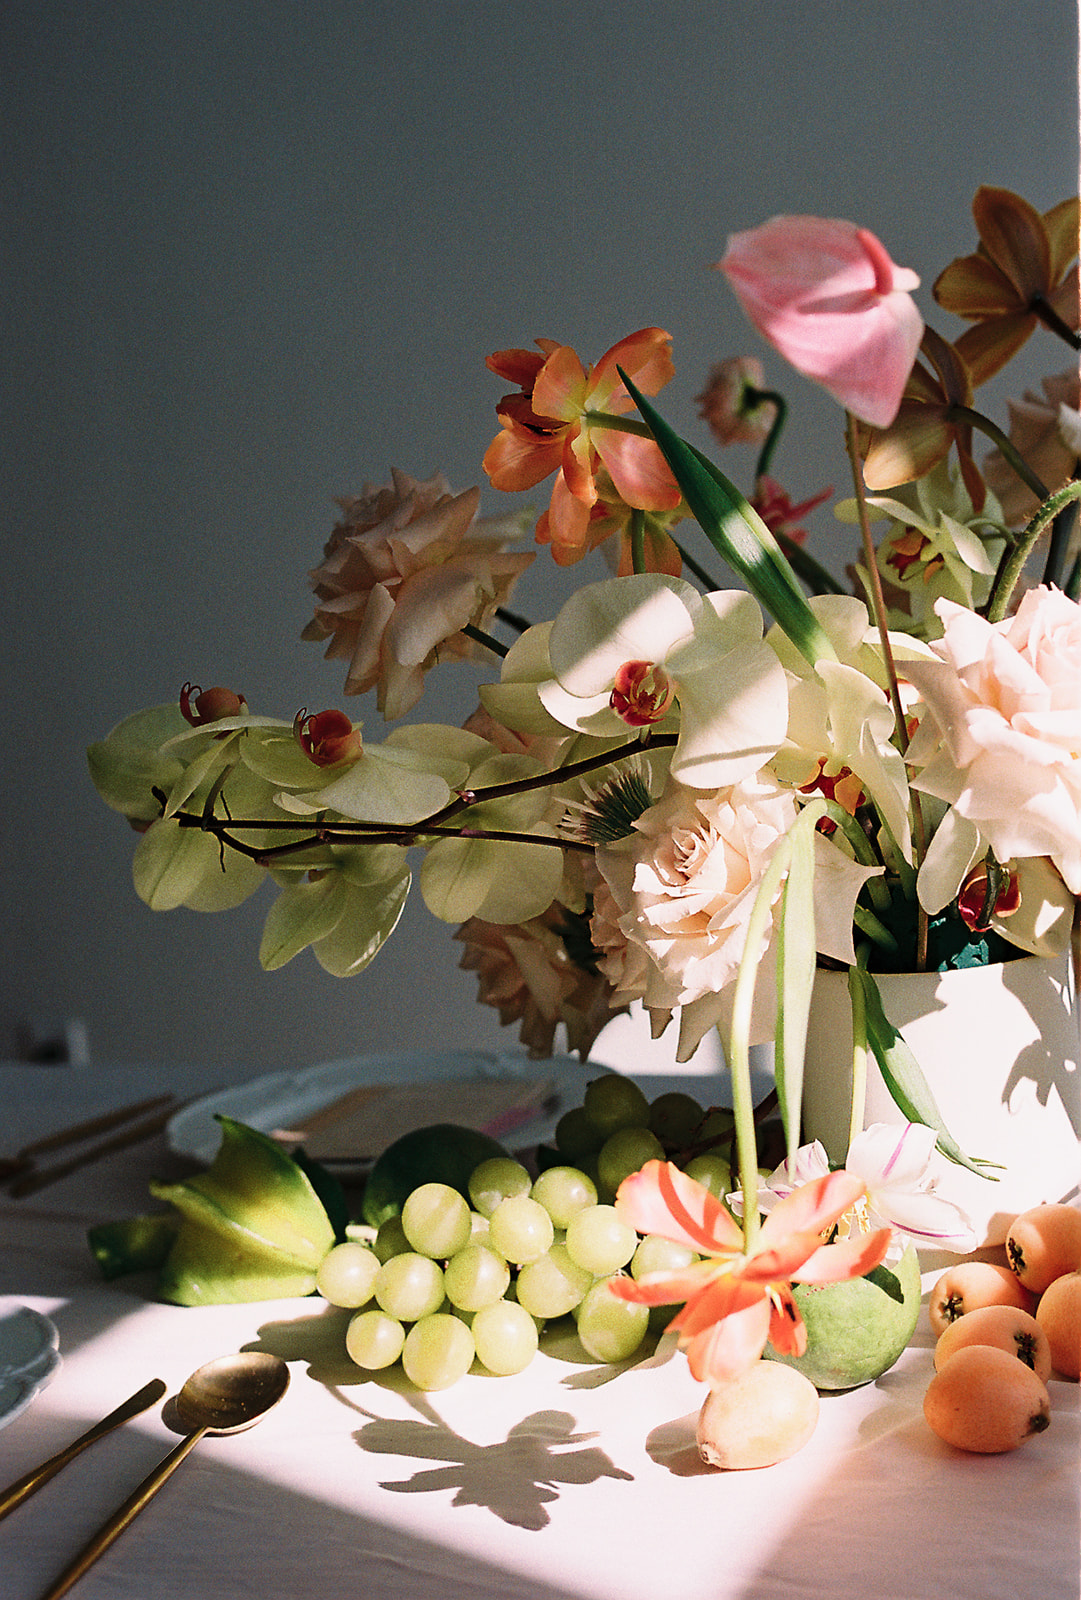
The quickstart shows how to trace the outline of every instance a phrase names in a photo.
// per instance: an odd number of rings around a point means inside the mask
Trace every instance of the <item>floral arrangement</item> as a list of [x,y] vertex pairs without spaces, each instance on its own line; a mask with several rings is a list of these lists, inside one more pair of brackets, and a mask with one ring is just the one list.
[[[799,1347],[791,1281],[829,1281],[873,1270],[904,1220],[896,1208],[876,1230],[865,1224],[873,1173],[819,1169],[798,1144],[803,1041],[816,962],[849,970],[858,1047],[871,1051],[905,1115],[954,1159],[969,1163],[940,1122],[915,1060],[883,1020],[874,974],[1063,952],[1081,891],[1081,577],[1076,529],[1081,418],[1077,365],[1012,406],[1008,433],[974,407],[974,394],[1039,328],[1078,350],[1077,200],[1041,213],[1008,190],[982,188],[974,203],[978,249],[946,266],[933,285],[937,306],[969,323],[952,341],[925,324],[913,296],[919,282],[863,227],[791,215],[731,237],[719,268],[765,342],[843,407],[854,494],[834,508],[859,534],[848,590],[816,560],[799,521],[831,491],[796,504],[769,470],[787,407],[756,357],[715,366],[699,405],[717,443],[753,442],[760,452],[748,495],[666,423],[653,398],[675,376],[668,332],[643,328],[587,366],[571,346],[546,339],[487,358],[505,390],[483,468],[494,490],[519,494],[553,479],[534,537],[562,568],[601,548],[615,575],[574,589],[554,619],[529,626],[507,607],[533,552],[519,550],[522,517],[479,518],[479,492],[405,476],[340,502],[340,516],[311,579],[316,608],[305,634],[346,664],[346,695],[371,692],[390,721],[413,710],[436,663],[485,656],[500,667],[467,725],[401,724],[375,743],[338,708],[281,719],[252,712],[238,692],[186,685],[177,703],[135,713],[89,752],[100,794],[137,828],[134,886],[151,908],[225,909],[274,882],[259,958],[273,969],[308,947],[331,974],[360,973],[394,930],[419,859],[419,890],[433,915],[455,925],[481,992],[535,1055],[550,1054],[558,1025],[583,1057],[612,1013],[641,1000],[658,1034],[678,1015],[680,1060],[717,1027],[732,1068],[743,1224],[676,1170],[654,1162],[620,1192],[634,1225],[693,1239],[707,1259],[679,1282],[684,1334],[702,1374],[731,1375],[773,1343]],[[772,1038],[790,1159],[784,1195],[761,1223],[747,1049]],[[905,1172],[925,1201],[927,1142]],[[719,555],[742,587],[725,587],[708,565]],[[995,448],[978,464],[974,440],[982,433]],[[864,1224],[837,1232],[862,1204]],[[864,1120],[857,1081],[852,1131]]]

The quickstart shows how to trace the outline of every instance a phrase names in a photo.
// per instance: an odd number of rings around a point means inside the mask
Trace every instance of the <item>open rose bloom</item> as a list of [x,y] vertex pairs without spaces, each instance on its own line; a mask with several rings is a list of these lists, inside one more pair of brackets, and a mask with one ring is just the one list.
[[[1018,858],[1048,857],[1072,896],[1081,893],[1081,607],[1057,590],[1040,587],[1025,595],[1015,616],[995,625],[947,600],[939,603],[944,638],[932,647],[937,660],[909,663],[905,670],[926,703],[927,714],[909,758],[922,766],[915,787],[941,800],[972,825],[1002,864]],[[955,854],[952,863],[939,862],[938,871],[959,870],[960,858]]]

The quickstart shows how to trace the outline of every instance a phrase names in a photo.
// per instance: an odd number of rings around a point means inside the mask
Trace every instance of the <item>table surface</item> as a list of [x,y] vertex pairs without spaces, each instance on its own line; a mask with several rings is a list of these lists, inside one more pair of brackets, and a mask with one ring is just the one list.
[[[344,1357],[345,1314],[315,1298],[193,1310],[155,1303],[149,1277],[102,1283],[84,1244],[91,1223],[148,1209],[147,1181],[193,1170],[158,1137],[20,1200],[0,1197],[0,1290],[48,1314],[59,1328],[62,1362],[46,1389],[0,1433],[0,1488],[64,1445],[150,1378],[161,1377],[172,1395],[201,1362],[239,1348],[272,1350],[290,1363],[288,1395],[258,1427],[237,1436],[204,1440],[152,1504],[77,1586],[79,1600],[232,1600],[239,1596],[365,1596],[367,1600],[654,1600],[668,1591],[683,1600],[822,1600],[871,1595],[887,1600],[1077,1599],[1079,1591],[1079,1385],[1052,1379],[1053,1426],[1009,1456],[968,1456],[940,1443],[924,1424],[921,1400],[933,1368],[926,1315],[902,1360],[873,1385],[823,1399],[815,1437],[795,1458],[762,1471],[717,1474],[697,1461],[693,1428],[703,1392],[665,1340],[652,1357],[611,1369],[586,1360],[573,1338],[553,1339],[524,1374],[507,1379],[471,1374],[447,1392],[416,1393],[401,1375],[366,1377]],[[6,1519],[0,1531],[0,1592],[6,1600],[33,1600],[175,1441],[158,1407],[99,1442]],[[79,1117],[177,1084],[169,1069],[42,1068],[0,1064],[4,1152]],[[185,1092],[215,1087],[221,1074],[199,1081],[186,1071]]]

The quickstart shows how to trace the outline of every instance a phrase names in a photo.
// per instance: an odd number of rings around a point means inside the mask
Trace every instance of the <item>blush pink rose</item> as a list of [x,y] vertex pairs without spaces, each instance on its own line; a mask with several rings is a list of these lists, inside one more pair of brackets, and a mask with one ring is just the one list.
[[911,661],[904,668],[931,713],[908,754],[924,766],[913,786],[943,800],[976,827],[999,861],[1048,856],[1074,896],[1081,893],[1081,607],[1057,589],[1039,586],[1026,593],[1015,616],[994,625],[962,606],[943,600],[935,607],[945,627],[942,639],[931,645],[939,661]]
[[882,429],[894,420],[922,338],[924,323],[910,295],[920,281],[913,271],[896,266],[876,236],[850,222],[807,216],[778,216],[751,230],[732,235],[718,267],[727,277],[749,319],[770,344],[804,375],[818,382],[858,419]]
[[345,694],[360,694],[376,687],[378,707],[388,720],[409,712],[421,697],[425,672],[441,659],[471,657],[476,647],[462,630],[470,624],[483,629],[509,596],[519,575],[534,559],[533,553],[512,553],[506,547],[519,533],[515,519],[477,519],[478,489],[452,494],[441,473],[421,482],[394,470],[392,486],[376,489],[366,485],[363,495],[339,501],[342,516],[326,546],[322,563],[310,575],[316,598],[315,615],[302,634],[305,640],[327,640],[326,657],[348,661]]

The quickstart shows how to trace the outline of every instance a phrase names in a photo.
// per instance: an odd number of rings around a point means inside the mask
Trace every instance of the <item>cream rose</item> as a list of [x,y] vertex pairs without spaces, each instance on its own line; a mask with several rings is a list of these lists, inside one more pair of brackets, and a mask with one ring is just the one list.
[[924,767],[913,786],[944,801],[976,828],[1000,862],[1047,855],[1073,894],[1081,893],[1081,607],[1055,588],[1040,587],[1027,592],[1015,616],[996,624],[945,600],[938,604],[945,635],[931,647],[940,660],[906,663],[905,672],[921,695],[929,713],[909,751],[909,759]]
[[[709,795],[672,781],[662,799],[639,818],[634,836],[596,855],[611,898],[598,897],[593,942],[609,956],[602,964],[617,990],[639,998],[658,1022],[678,1006],[682,1009],[678,1059],[686,1060],[708,1030],[715,1026],[728,1033],[733,986],[746,943],[747,927],[761,879],[779,842],[799,813],[794,794],[765,771]],[[856,894],[871,873],[855,864],[827,839],[817,835],[815,884],[816,946],[822,952],[853,963],[852,915]],[[759,965],[751,1043],[773,1038],[776,1003],[773,964],[768,948]],[[613,936],[617,926],[626,946]]]

